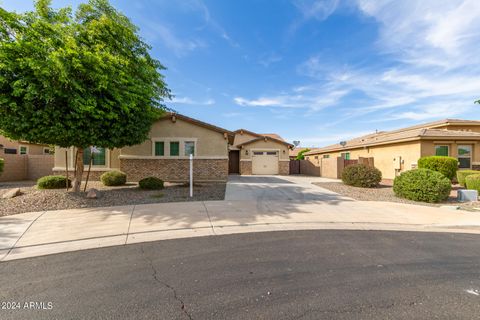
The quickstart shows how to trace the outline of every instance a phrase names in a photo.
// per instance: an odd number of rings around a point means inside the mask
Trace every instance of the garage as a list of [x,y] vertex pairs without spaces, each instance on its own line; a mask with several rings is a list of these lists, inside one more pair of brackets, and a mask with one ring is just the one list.
[[279,174],[279,158],[278,151],[267,151],[257,150],[252,152],[252,174],[263,175]]

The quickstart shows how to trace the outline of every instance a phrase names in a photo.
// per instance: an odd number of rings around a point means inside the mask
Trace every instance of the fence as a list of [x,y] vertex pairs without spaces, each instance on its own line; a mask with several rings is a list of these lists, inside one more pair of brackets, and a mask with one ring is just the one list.
[[0,182],[9,181],[31,180],[35,180],[43,176],[52,174],[52,170],[54,166],[54,159],[53,155],[28,155],[8,154],[4,154],[0,156],[5,160],[5,164],[3,172],[0,176]]
[[341,178],[342,173],[345,167],[356,164],[360,163],[372,167],[374,166],[374,157],[364,158],[360,157],[356,159],[347,160],[340,157],[333,157],[331,158],[322,158],[318,160],[318,165],[312,162],[307,160],[296,160],[290,162],[290,174],[294,174],[297,172],[292,173],[292,168],[296,171],[296,164],[291,163],[298,161],[299,165],[299,171],[298,173],[306,175],[315,176],[319,176],[329,178],[337,179]]

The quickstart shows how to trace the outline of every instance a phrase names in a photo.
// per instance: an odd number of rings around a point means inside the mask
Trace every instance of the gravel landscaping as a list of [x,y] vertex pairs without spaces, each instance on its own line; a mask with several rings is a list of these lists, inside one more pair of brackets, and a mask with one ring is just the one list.
[[392,186],[388,184],[380,184],[380,186],[376,188],[359,188],[346,185],[341,182],[315,182],[314,184],[329,190],[360,201],[381,201],[402,203],[422,205],[433,206],[453,205],[462,207],[460,209],[473,210],[477,210],[474,208],[480,208],[480,202],[461,203],[456,200],[456,189],[454,188],[448,200],[441,203],[434,203],[418,202],[406,199],[395,197]]
[[[94,181],[88,183],[88,189],[93,188],[98,190],[98,199],[90,199],[86,198],[86,193],[82,193],[76,194],[72,192],[67,192],[63,189],[49,190],[37,190],[34,181],[23,181],[21,182],[6,182],[0,183],[0,216],[36,211],[54,210],[80,208],[96,207],[169,202],[199,201],[214,200],[224,200],[226,183],[199,183],[194,185],[194,194],[193,198],[189,198],[189,187],[182,184],[165,183],[165,188],[162,190],[145,190],[139,189],[136,183],[133,183],[117,187],[106,187],[100,182]],[[20,188],[22,194],[12,199],[2,199],[2,194],[13,188]]]

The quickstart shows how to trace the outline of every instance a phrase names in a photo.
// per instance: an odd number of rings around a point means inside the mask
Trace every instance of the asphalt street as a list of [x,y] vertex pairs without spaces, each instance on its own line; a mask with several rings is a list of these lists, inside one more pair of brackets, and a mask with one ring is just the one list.
[[0,319],[478,319],[480,315],[480,236],[466,234],[320,230],[258,233],[171,240],[74,252],[0,263],[0,298],[1,304]]

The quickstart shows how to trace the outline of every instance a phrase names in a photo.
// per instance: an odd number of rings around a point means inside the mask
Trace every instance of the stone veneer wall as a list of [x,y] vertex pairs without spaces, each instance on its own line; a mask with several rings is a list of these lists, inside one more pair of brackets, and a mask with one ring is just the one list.
[[252,162],[250,161],[240,161],[240,174],[243,175],[252,175]]
[[[157,177],[165,181],[174,182],[185,182],[189,180],[189,159],[120,159],[120,169],[127,174],[127,181],[138,181],[144,178],[152,176]],[[195,159],[193,163],[193,175],[195,181],[227,181],[228,177],[228,159]]]
[[279,175],[289,175],[290,173],[289,161],[279,161]]

